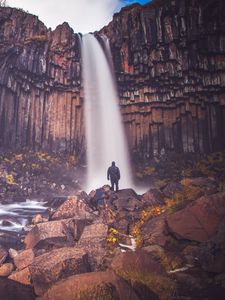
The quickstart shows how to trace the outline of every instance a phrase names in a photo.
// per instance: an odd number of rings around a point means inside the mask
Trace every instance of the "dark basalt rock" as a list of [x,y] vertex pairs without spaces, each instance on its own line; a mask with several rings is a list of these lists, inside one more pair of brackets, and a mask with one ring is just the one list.
[[[204,152],[225,149],[224,133],[225,129],[225,105],[224,101],[225,91],[225,51],[224,0],[193,1],[185,0],[163,1],[152,1],[144,6],[134,5],[127,8],[115,15],[111,23],[96,34],[105,34],[110,39],[123,118],[131,150],[140,160],[169,151],[184,152]],[[67,23],[60,25],[53,31],[49,30],[34,16],[16,9],[0,7],[1,20],[0,29],[1,42],[0,59],[0,133],[0,144],[6,147],[19,148],[26,146],[35,149],[43,149],[53,151],[59,150],[82,155],[84,150],[83,101],[83,90],[81,84],[81,55],[78,35],[74,33]]]

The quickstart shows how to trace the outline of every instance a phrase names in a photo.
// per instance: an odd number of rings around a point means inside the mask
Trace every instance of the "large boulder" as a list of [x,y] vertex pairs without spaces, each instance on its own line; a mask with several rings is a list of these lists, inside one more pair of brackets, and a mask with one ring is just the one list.
[[46,292],[42,298],[42,300],[64,300],[73,299],[98,300],[102,299],[125,300],[140,300],[140,299],[131,287],[125,280],[117,276],[113,271],[109,271],[105,272],[95,272],[68,277],[68,278],[59,282],[54,285]]
[[0,299],[3,300],[33,300],[36,298],[32,287],[27,286],[14,281],[7,278],[0,278]]
[[123,253],[113,259],[111,267],[114,271],[128,281],[136,292],[140,297],[140,299],[172,299],[175,289],[175,284],[168,276],[161,264],[154,259],[150,254],[142,250],[138,250],[140,251]]
[[85,228],[77,245],[77,247],[84,249],[87,251],[89,257],[89,261],[91,265],[91,270],[94,271],[101,269],[103,262],[104,257],[106,253],[106,242],[108,231],[108,226],[102,223],[97,223],[85,227]]
[[164,216],[160,216],[156,218],[153,218],[144,223],[142,227],[142,234],[143,244],[144,246],[153,245],[158,245],[164,247],[166,244],[167,239],[166,235],[167,231],[167,228]]
[[33,263],[29,267],[30,272],[36,295],[41,295],[54,283],[62,279],[74,274],[78,274],[88,272],[90,271],[90,265],[89,267],[88,257],[85,251],[81,249],[71,248],[64,247],[66,248],[55,249],[48,253],[46,253],[35,258]]
[[225,193],[220,193],[209,196],[204,196],[200,198],[183,209],[167,217],[167,221],[169,229],[178,239],[186,239],[201,242],[207,241],[211,238],[216,235],[220,223],[225,215]]
[[67,245],[69,246],[74,244],[80,237],[85,225],[90,224],[91,221],[85,220],[66,219],[62,220],[46,222],[35,225],[32,229],[26,236],[24,242],[27,249],[35,247],[38,248],[51,248],[54,246],[61,247]]
[[69,218],[84,219],[95,219],[96,217],[93,213],[92,211],[85,201],[78,196],[72,196],[74,197],[70,197],[52,214],[51,219],[54,220],[65,219]]
[[142,203],[139,196],[136,194],[134,190],[130,189],[124,189],[118,191],[115,196],[112,200],[112,202],[116,210],[120,211],[123,210],[130,212],[136,211],[138,209],[142,206]]

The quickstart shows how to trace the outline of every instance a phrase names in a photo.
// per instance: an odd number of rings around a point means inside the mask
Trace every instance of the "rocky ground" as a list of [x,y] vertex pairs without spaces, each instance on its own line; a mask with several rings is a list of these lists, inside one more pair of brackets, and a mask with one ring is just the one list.
[[[13,201],[18,194],[21,198],[38,196],[42,199],[50,198],[52,206],[47,215],[35,215],[20,237],[20,246],[10,247],[5,244],[0,246],[0,298],[5,300],[10,299],[55,299],[63,300],[74,299],[122,299],[137,299],[141,300],[154,299],[188,299],[192,300],[209,299],[224,299],[225,291],[225,153],[215,153],[202,157],[157,157],[148,164],[137,167],[136,174],[137,178],[151,188],[141,196],[131,189],[121,190],[116,193],[103,186],[98,192],[92,191],[89,195],[79,190],[79,176],[76,172],[74,160],[46,154],[47,153],[18,153],[2,154],[1,169],[1,186],[5,189],[1,195],[1,203]],[[60,201],[54,201],[59,194]]]

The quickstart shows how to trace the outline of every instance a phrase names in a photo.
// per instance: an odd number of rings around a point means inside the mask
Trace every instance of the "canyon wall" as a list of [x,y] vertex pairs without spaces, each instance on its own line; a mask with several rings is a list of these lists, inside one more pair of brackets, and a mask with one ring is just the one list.
[[168,151],[185,152],[204,152],[220,150],[225,148],[225,2],[221,0],[178,0],[168,1],[154,1],[142,7],[135,5],[130,8],[123,9],[121,13],[114,16],[113,21],[101,31],[110,38],[121,104],[131,148],[140,157],[146,157],[150,155],[163,153]]
[[[111,23],[95,35],[107,35],[111,45],[121,107],[131,152],[139,158],[145,158],[165,152],[207,152],[225,149],[225,4],[223,0],[156,0],[144,6],[134,5],[124,9],[114,17]],[[83,94],[81,78],[81,58],[78,34],[74,34],[67,23],[59,25],[53,32],[35,17],[20,10],[0,7],[0,145],[9,148],[30,148],[73,153],[79,156],[85,151],[85,145],[83,119]]]

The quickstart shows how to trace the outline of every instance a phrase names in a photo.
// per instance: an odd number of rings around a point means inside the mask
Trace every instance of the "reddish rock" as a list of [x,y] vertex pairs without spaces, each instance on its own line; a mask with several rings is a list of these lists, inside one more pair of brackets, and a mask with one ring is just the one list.
[[78,240],[82,232],[85,225],[90,223],[88,220],[83,221],[83,220],[66,219],[64,220],[52,221],[38,224],[34,226],[30,232],[26,236],[24,242],[27,249],[35,247],[38,248],[42,248],[56,246],[65,246],[65,244],[69,245],[73,244],[77,240]]
[[7,255],[8,257],[8,252],[5,248],[0,245],[0,265],[4,263],[6,259]]
[[31,285],[31,275],[28,267],[22,270],[15,272],[12,273],[8,278],[14,281],[16,281],[24,285]]
[[123,210],[130,211],[134,211],[141,207],[142,205],[140,198],[135,192],[134,190],[130,189],[122,189],[124,190],[119,190],[116,194],[114,199],[113,200],[113,204],[116,208],[116,209],[120,211]]
[[106,241],[108,230],[108,226],[104,224],[100,223],[96,223],[98,224],[93,224],[89,226],[86,226],[84,230],[78,243],[78,247],[79,247],[86,250],[84,251],[87,251],[89,257],[89,261],[91,266],[91,271],[96,271],[100,270],[103,264],[103,259],[106,253]]
[[70,248],[64,247],[66,248],[55,249],[48,253],[39,256],[35,258],[33,262],[29,267],[30,272],[36,295],[41,295],[54,283],[62,279],[74,274],[78,274],[88,272],[90,271],[90,267],[88,262],[88,258],[86,253],[83,249]]
[[143,226],[142,227],[142,232],[143,242],[144,246],[151,245],[158,245],[164,247],[166,244],[166,240],[167,227],[165,221],[165,217],[161,216],[163,217],[154,218],[149,220],[150,221],[145,222]]
[[181,239],[185,239],[192,240],[200,242],[206,241],[216,235],[219,225],[225,215],[225,193],[220,193],[209,196],[203,196],[187,207],[167,217],[167,222],[170,230],[177,238]]
[[75,217],[77,219],[94,219],[95,217],[91,212],[91,211],[87,204],[77,196],[72,196],[74,197],[69,197],[53,214],[51,217],[52,220],[56,220],[61,219],[71,218]]
[[166,275],[166,273],[163,267],[155,260],[153,258],[150,254],[142,250],[138,250],[140,251],[133,252],[129,252],[123,253],[113,259],[111,266],[111,267],[115,272],[119,274],[120,272],[138,274],[142,274],[142,276],[144,276],[150,274]]
[[73,276],[59,282],[54,285],[42,296],[42,300],[64,300],[73,299],[75,294],[78,299],[95,300],[105,299],[126,300],[138,300],[140,299],[128,283],[124,280],[116,275],[111,270],[106,272],[95,272]]
[[46,222],[48,221],[48,219],[39,214],[35,215],[32,219],[31,223],[35,225],[39,223]]
[[143,194],[141,200],[146,204],[150,206],[151,205],[155,206],[160,205],[164,203],[163,195],[162,194],[159,190],[155,189],[152,189],[147,192]]
[[0,276],[3,277],[8,277],[12,272],[14,268],[13,264],[11,263],[6,263],[1,266],[0,267]]
[[32,249],[28,249],[18,253],[19,254],[14,257],[14,263],[17,268],[17,269],[21,270],[25,268],[31,264],[33,262],[34,258],[34,253]]

